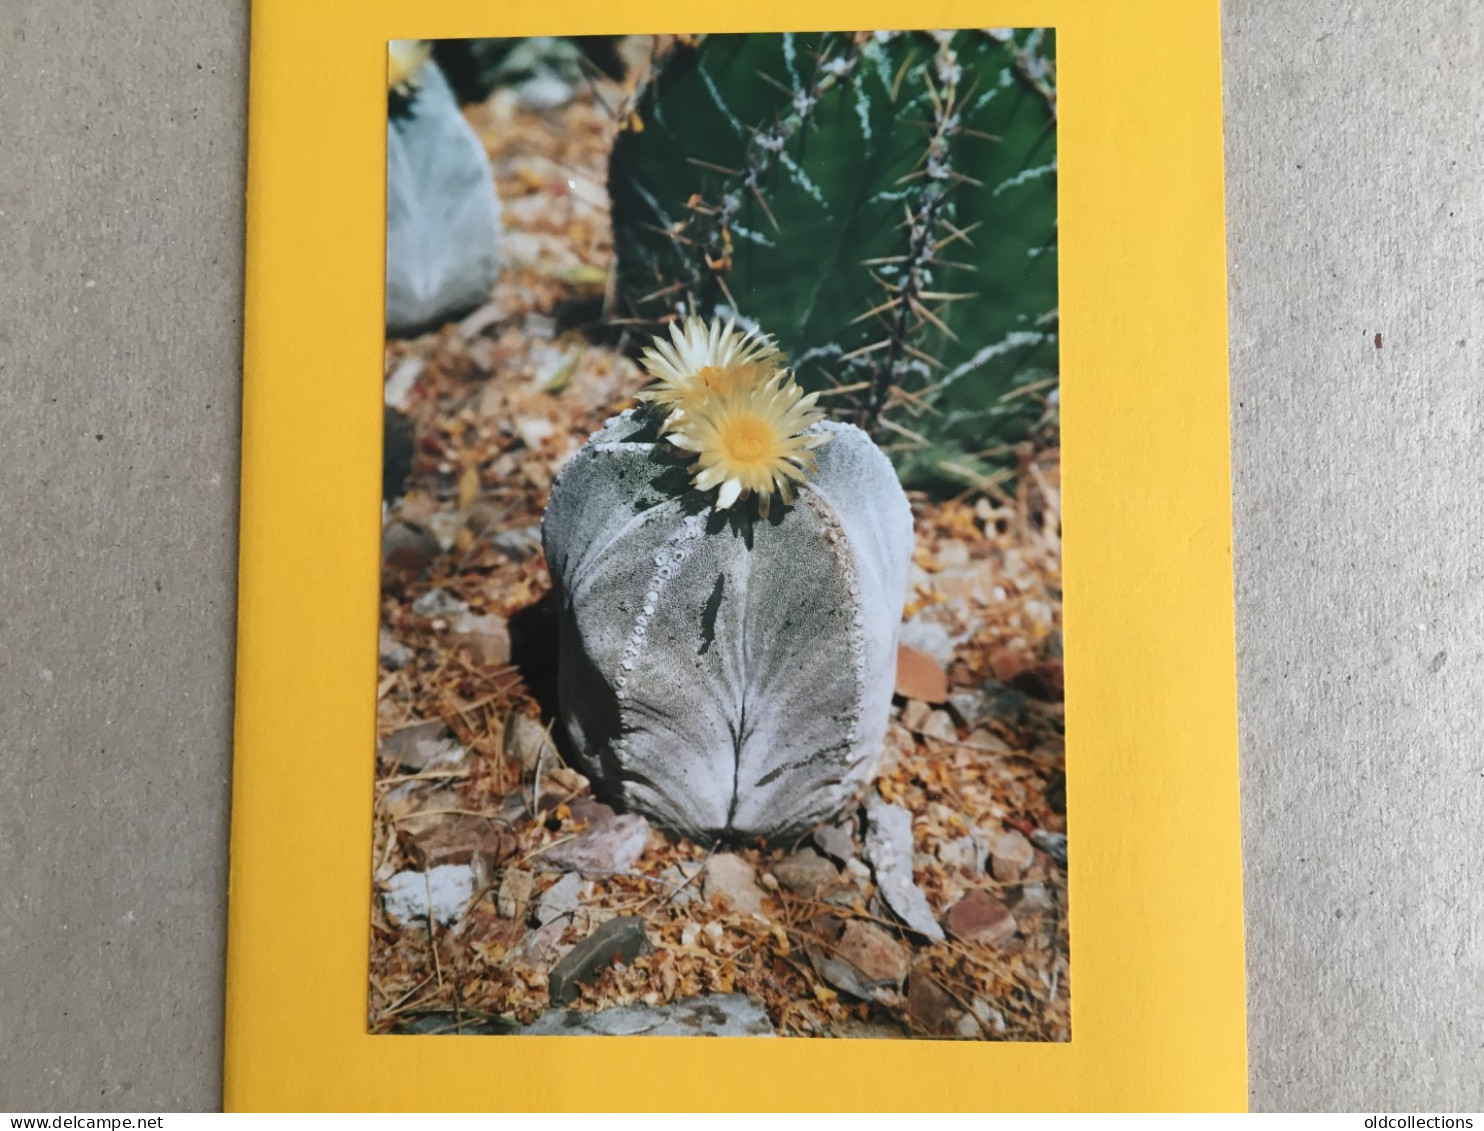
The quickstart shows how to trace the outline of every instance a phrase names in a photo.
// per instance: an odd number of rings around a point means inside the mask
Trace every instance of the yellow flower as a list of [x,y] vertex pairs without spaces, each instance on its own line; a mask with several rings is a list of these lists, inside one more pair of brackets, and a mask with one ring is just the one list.
[[825,416],[815,405],[818,393],[805,395],[786,370],[777,370],[763,382],[732,381],[714,395],[694,399],[668,437],[673,446],[696,454],[692,484],[702,492],[718,488],[714,509],[723,510],[752,494],[758,495],[760,514],[767,517],[773,493],[778,493],[786,504],[793,502],[793,483],[805,479],[806,472],[817,470],[812,450],[831,440],[831,432],[808,430]]
[[659,337],[640,355],[643,366],[655,383],[638,396],[666,412],[665,431],[674,429],[698,403],[723,394],[735,386],[760,386],[774,374],[781,356],[773,340],[754,331],[737,331],[733,322],[707,321],[692,315],[682,324],[670,324],[671,342]]

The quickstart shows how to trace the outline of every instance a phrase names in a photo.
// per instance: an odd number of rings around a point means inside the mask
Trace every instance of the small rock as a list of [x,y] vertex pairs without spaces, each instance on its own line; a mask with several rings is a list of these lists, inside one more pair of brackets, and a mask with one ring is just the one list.
[[887,803],[874,794],[868,802],[866,812],[866,855],[873,867],[881,895],[897,917],[911,929],[933,940],[942,940],[944,936],[923,892],[916,884],[913,874],[914,847],[911,827],[912,815],[907,809]]
[[561,843],[538,857],[540,867],[553,870],[580,872],[587,875],[605,875],[630,870],[644,850],[650,834],[650,827],[645,818],[636,814],[624,814],[594,824],[571,840]]
[[900,642],[912,648],[930,655],[946,668],[953,660],[955,648],[959,642],[943,625],[920,615],[903,624],[900,636]]
[[528,773],[534,772],[538,761],[544,761],[549,765],[555,765],[555,747],[548,730],[537,721],[519,712],[512,712],[504,722],[503,736],[504,752],[509,757],[518,759],[523,770]]
[[497,550],[513,561],[524,561],[541,550],[540,528],[538,524],[516,529],[499,531],[490,536],[490,544]]
[[386,406],[405,412],[410,406],[410,394],[418,379],[426,366],[424,359],[416,356],[403,357],[386,381],[384,388],[384,402]]
[[1036,663],[1036,658],[1033,654],[1002,646],[992,650],[988,658],[989,667],[995,679],[1003,683],[1011,682]]
[[468,916],[459,930],[464,938],[485,948],[504,954],[516,947],[526,935],[526,925],[521,922],[497,917],[482,906],[477,906]]
[[1020,899],[1015,904],[1015,911],[1034,912],[1038,913],[1053,909],[1056,905],[1054,895],[1044,882],[1035,882],[1022,885]]
[[387,767],[397,766],[412,773],[424,772],[435,759],[445,756],[449,748],[454,745],[448,728],[442,719],[429,719],[396,730],[381,739],[377,749],[378,762]]
[[920,726],[920,733],[926,738],[934,739],[948,743],[956,743],[958,739],[957,731],[952,718],[946,710],[932,710]]
[[465,339],[474,339],[503,318],[505,311],[500,305],[492,302],[478,307],[457,324],[459,332]]
[[543,441],[554,434],[555,426],[550,420],[543,417],[524,417],[516,420],[513,424],[516,435],[528,449],[539,449]]
[[956,539],[947,539],[939,544],[934,555],[938,566],[942,569],[958,568],[968,565],[970,558],[969,547],[963,541]]
[[763,903],[763,890],[757,886],[755,868],[742,857],[728,853],[718,853],[706,861],[702,891],[703,897],[709,901],[716,896],[723,896],[737,912],[766,918]]
[[626,1006],[594,1011],[549,1011],[522,1032],[528,1035],[681,1036],[708,1037],[777,1036],[764,1006],[744,993],[707,995],[679,1000],[661,1007]]
[[557,1005],[567,1004],[577,996],[580,984],[590,984],[598,979],[604,970],[616,963],[629,964],[641,954],[649,952],[652,948],[645,934],[643,918],[635,916],[620,916],[604,923],[574,947],[548,974],[548,988],[551,1001]]
[[451,645],[468,653],[475,662],[492,667],[502,666],[509,663],[511,655],[510,640],[507,622],[504,618],[493,614],[477,615],[467,612],[461,612],[452,617],[448,629]]
[[531,896],[534,880],[532,873],[518,868],[508,868],[503,873],[497,895],[497,907],[499,915],[503,918],[513,920],[522,918]]
[[973,834],[966,834],[953,840],[944,842],[939,845],[937,854],[940,862],[945,868],[954,869],[975,878],[982,877],[985,872],[985,858],[987,854],[984,847]]
[[991,868],[995,879],[1005,883],[1017,883],[1034,861],[1034,850],[1030,842],[1020,832],[1012,830],[1001,834],[991,845]]
[[977,1039],[980,1035],[980,1026],[976,1019],[969,1013],[964,1013],[959,1016],[958,1021],[954,1028],[954,1035],[962,1039]]
[[570,916],[577,910],[583,886],[583,882],[578,872],[566,873],[541,894],[537,902],[535,914],[536,920],[543,926],[556,920]]
[[909,700],[903,707],[900,718],[901,724],[910,731],[920,731],[933,710],[928,704],[919,700]]
[[403,822],[400,828],[402,846],[411,860],[426,870],[449,864],[472,864],[477,858],[487,864],[498,865],[508,854],[514,843],[513,837],[496,822],[488,818],[470,814],[439,814],[436,820],[414,820]]
[[846,818],[843,822],[818,826],[810,835],[815,846],[828,857],[842,865],[856,857],[859,851],[855,836],[855,818]]
[[944,917],[944,925],[953,936],[965,942],[992,947],[999,947],[1012,938],[1018,928],[1014,917],[1001,902],[979,889],[973,889],[948,909]]
[[382,667],[389,671],[399,670],[407,666],[414,658],[411,650],[396,640],[390,633],[382,629],[379,638],[379,661]]
[[782,887],[789,891],[809,899],[815,899],[840,881],[839,872],[833,864],[812,849],[804,848],[784,858],[773,865],[772,873]]
[[948,693],[948,680],[944,668],[932,655],[905,645],[899,645],[897,659],[895,693],[909,700],[919,700],[932,704],[944,703]]
[[427,872],[403,871],[391,876],[382,894],[383,905],[389,920],[397,926],[427,926],[430,895],[432,915],[439,923],[449,924],[460,916],[474,894],[474,869],[466,865],[439,865]]
[[970,1001],[970,1010],[983,1028],[992,1032],[1003,1033],[1007,1028],[1007,1023],[1002,1012],[992,1007],[983,998],[975,997]]
[[1066,868],[1068,861],[1068,840],[1065,834],[1052,832],[1041,829],[1035,829],[1031,835],[1031,842],[1062,866]]
[[994,732],[985,728],[978,728],[971,733],[968,739],[968,743],[972,748],[988,753],[1001,754],[1012,753],[1012,748]]
[[914,1030],[930,1036],[957,1036],[957,1027],[965,1013],[936,981],[920,969],[913,971],[908,980],[907,997],[907,1016]]
[[412,603],[411,610],[415,615],[424,617],[447,616],[467,612],[468,608],[467,604],[439,587],[427,591]]
[[510,954],[510,963],[539,969],[547,967],[572,948],[561,943],[570,925],[568,919],[557,919],[527,933]]
[[868,989],[886,986],[899,989],[908,972],[908,954],[904,946],[885,931],[868,923],[853,919],[846,922],[835,947],[837,957],[849,963],[859,976],[860,983]]
[[695,902],[698,897],[699,884],[692,882],[704,871],[700,862],[681,862],[665,869],[658,878],[664,886],[667,901],[678,907],[686,906]]
[[578,797],[567,803],[570,816],[574,822],[589,827],[614,818],[616,814],[615,810],[609,806],[589,797]]
[[947,708],[959,724],[969,730],[973,730],[990,717],[989,706],[986,697],[979,690],[966,689],[956,691],[947,698]]
[[442,549],[433,531],[420,524],[399,520],[387,524],[383,530],[382,543],[382,562],[385,569],[412,576],[420,575]]

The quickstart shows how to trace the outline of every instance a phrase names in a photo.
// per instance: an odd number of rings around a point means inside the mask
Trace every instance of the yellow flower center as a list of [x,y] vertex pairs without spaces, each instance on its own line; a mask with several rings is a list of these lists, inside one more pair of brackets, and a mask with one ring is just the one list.
[[774,455],[776,447],[775,431],[770,422],[755,414],[740,414],[725,423],[718,437],[722,449],[727,459],[735,464],[754,465],[764,463]]

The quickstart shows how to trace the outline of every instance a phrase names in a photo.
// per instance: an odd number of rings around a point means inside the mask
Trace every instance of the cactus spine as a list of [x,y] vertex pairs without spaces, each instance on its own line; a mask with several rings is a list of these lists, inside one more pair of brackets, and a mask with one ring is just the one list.
[[771,328],[792,357],[805,387],[851,389],[833,403],[887,445],[906,480],[978,483],[1008,460],[996,451],[1023,438],[1042,412],[1057,369],[1054,45],[1050,31],[936,33],[711,36],[676,48],[638,102],[641,130],[620,134],[610,168],[621,303],[628,314],[648,319],[680,303],[703,313],[726,309]]

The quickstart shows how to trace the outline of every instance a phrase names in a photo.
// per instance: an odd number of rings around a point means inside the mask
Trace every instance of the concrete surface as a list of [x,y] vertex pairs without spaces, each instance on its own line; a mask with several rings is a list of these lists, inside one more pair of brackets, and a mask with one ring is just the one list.
[[[1484,119],[1484,7],[1475,0],[1228,1],[1225,16],[1233,399],[1253,1107],[1274,1109],[1484,1109],[1484,757],[1476,734],[1484,692],[1484,556],[1478,537],[1484,494],[1480,121]],[[232,660],[246,7],[163,0],[60,0],[0,5],[8,68],[0,112],[0,426],[0,1023],[0,1108],[144,1111],[211,1108],[218,1103]]]

